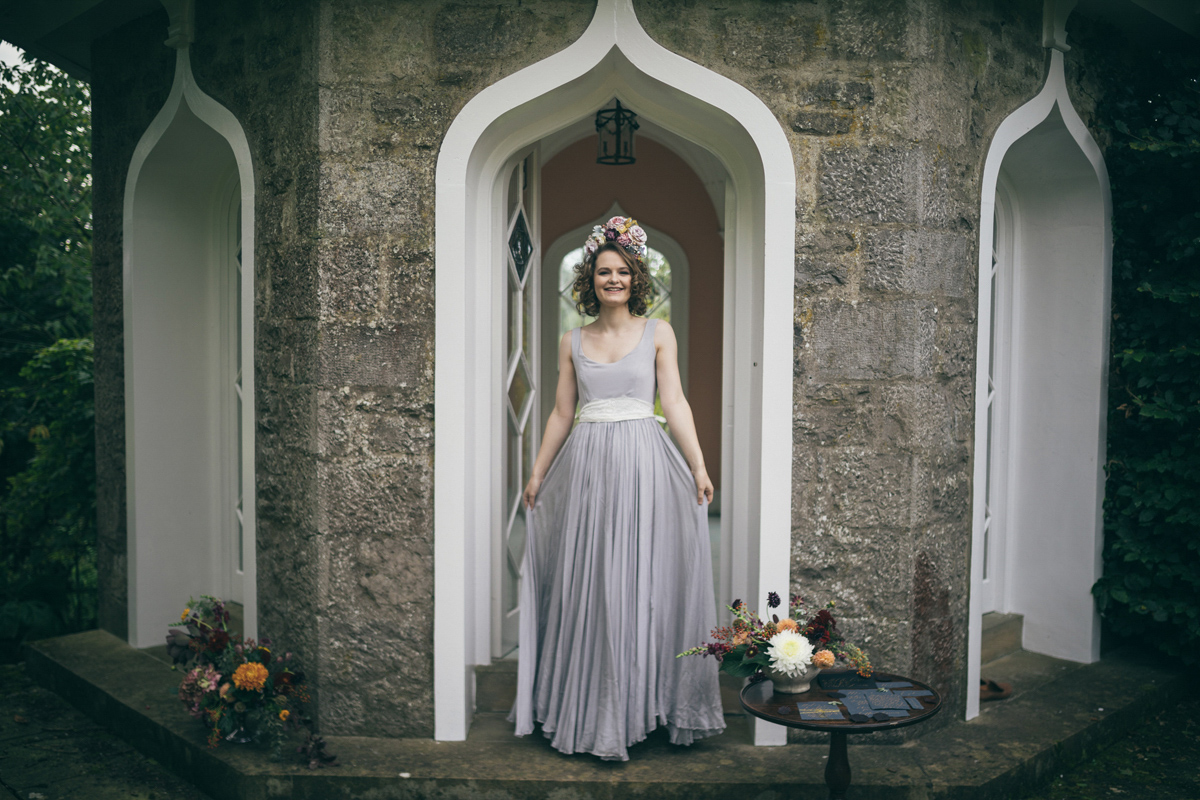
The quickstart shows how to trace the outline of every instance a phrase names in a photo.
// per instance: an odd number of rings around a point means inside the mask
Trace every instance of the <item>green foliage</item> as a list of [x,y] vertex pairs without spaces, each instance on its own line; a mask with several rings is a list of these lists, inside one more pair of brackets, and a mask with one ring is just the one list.
[[0,245],[0,660],[13,655],[16,642],[92,626],[95,618],[94,442],[92,431],[91,207],[90,100],[87,86],[44,64],[31,61],[16,67],[0,64]]
[[[39,352],[19,373],[25,385],[9,391],[37,422],[26,429],[35,452],[26,469],[9,479],[8,490],[0,500],[0,589],[6,601],[0,612],[0,638],[16,640],[93,627],[96,615],[95,505],[94,428],[92,379],[93,355],[91,338],[62,340]],[[9,421],[5,428],[26,428],[20,421]]]
[[63,338],[78,338],[91,333],[91,209],[90,98],[87,86],[44,64],[33,62],[17,68],[0,64],[0,195],[5,198],[0,210],[0,380],[10,381],[37,351]]
[[1107,154],[1114,201],[1114,220],[1112,357],[1108,427],[1108,475],[1105,505],[1104,575],[1093,589],[1101,612],[1116,633],[1140,638],[1168,653],[1194,661],[1200,653],[1200,216],[1197,187],[1200,176],[1200,68],[1179,58],[1161,56],[1148,67],[1123,72],[1100,111],[1115,139]]

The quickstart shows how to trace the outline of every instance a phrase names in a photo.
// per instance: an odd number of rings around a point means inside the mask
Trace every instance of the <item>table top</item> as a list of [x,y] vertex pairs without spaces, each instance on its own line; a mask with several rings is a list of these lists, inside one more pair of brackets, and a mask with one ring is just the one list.
[[[866,733],[903,727],[925,721],[937,713],[941,705],[940,695],[927,684],[901,675],[875,672],[869,680],[859,680],[851,669],[821,672],[808,692],[800,694],[777,694],[770,679],[751,684],[742,689],[740,696],[742,706],[748,713],[773,723],[801,729],[850,733]],[[855,688],[833,688],[837,683],[853,684]],[[824,718],[801,719],[801,714],[812,717],[824,714]],[[828,688],[819,686],[823,678]]]

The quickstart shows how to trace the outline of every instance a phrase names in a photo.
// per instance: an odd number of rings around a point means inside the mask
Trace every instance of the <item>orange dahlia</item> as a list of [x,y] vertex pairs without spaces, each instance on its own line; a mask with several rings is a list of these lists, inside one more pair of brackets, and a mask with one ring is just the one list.
[[821,650],[814,654],[812,662],[815,666],[822,669],[826,669],[834,666],[835,660],[834,654],[828,650]]
[[797,622],[795,620],[788,618],[783,618],[776,625],[779,631],[783,631],[787,630],[794,631],[798,631],[799,627]]
[[261,664],[254,662],[248,662],[238,667],[231,678],[238,689],[258,691],[262,690],[268,675],[268,670]]

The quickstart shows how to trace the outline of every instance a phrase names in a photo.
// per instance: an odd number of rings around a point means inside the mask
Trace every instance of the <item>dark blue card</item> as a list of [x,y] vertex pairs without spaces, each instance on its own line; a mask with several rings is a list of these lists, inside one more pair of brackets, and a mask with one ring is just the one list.
[[872,710],[897,709],[907,709],[910,707],[906,698],[887,692],[875,692],[873,693],[867,693],[866,697]]
[[825,690],[835,690],[856,689],[861,690],[877,688],[875,679],[869,678],[864,678],[852,670],[832,672],[824,672],[818,676],[817,681],[820,687]]

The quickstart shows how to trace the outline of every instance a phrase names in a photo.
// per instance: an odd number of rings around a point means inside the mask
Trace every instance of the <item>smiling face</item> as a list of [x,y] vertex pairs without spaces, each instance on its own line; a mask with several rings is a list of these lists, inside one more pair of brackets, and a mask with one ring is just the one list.
[[573,289],[576,299],[576,306],[581,314],[594,317],[599,315],[602,307],[624,304],[634,316],[644,316],[653,300],[653,290],[651,278],[645,263],[614,242],[608,242],[592,255],[587,256],[576,268]]
[[609,250],[598,253],[596,260],[593,280],[596,297],[603,306],[613,307],[625,305],[630,301],[633,276],[630,267],[620,255]]

